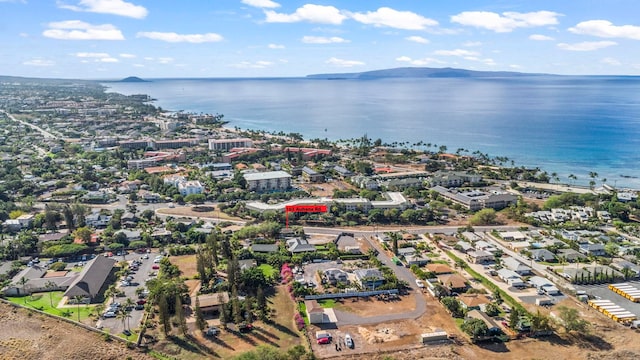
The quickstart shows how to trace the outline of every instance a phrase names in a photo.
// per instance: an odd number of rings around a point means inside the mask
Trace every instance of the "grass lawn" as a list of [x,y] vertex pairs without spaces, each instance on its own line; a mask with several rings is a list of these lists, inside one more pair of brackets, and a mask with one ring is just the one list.
[[306,307],[305,303],[301,301],[300,303],[299,301],[299,311],[304,320],[306,325],[310,325],[310,322],[306,312]]
[[269,279],[269,278],[273,278],[276,276],[277,272],[277,270],[272,266],[268,264],[260,264],[262,265],[258,266],[258,269],[260,269],[265,277]]
[[[8,300],[17,304],[29,307],[54,315],[67,317],[73,320],[78,320],[78,306],[73,305],[68,307],[60,308],[56,307],[62,299],[64,292],[60,291],[54,291],[56,292],[44,293],[36,293],[31,296],[7,297]],[[80,316],[80,321],[82,322],[88,318],[92,312],[94,306],[81,305],[79,306]]]
[[325,299],[321,300],[318,300],[318,304],[323,308],[334,308],[336,305],[336,300],[334,299]]

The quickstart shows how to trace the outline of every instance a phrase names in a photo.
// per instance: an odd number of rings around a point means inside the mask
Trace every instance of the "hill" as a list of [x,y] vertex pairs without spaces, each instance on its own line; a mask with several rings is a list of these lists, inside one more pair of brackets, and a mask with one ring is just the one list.
[[135,76],[129,76],[131,77],[127,77],[119,81],[120,82],[148,82],[148,81]]
[[306,76],[307,78],[316,79],[367,79],[390,78],[463,78],[496,77],[511,77],[536,76],[549,75],[547,74],[540,74],[500,71],[479,71],[451,68],[404,67],[402,68],[384,69],[364,72],[354,73],[315,74]]

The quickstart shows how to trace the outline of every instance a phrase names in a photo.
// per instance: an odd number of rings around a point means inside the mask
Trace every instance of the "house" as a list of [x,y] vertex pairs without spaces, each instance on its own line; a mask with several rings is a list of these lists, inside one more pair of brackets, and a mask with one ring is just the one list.
[[506,241],[523,241],[527,240],[527,236],[522,233],[519,231],[513,231],[509,232],[500,232],[499,234],[502,239]]
[[590,243],[585,243],[587,244],[580,244],[579,251],[584,254],[588,256],[602,256],[606,255],[605,249],[603,245],[599,243],[594,244]]
[[376,269],[359,269],[354,271],[354,273],[356,280],[363,288],[368,289],[374,289],[377,287],[382,285],[385,281],[384,277],[380,271]]
[[460,293],[465,291],[468,285],[466,279],[460,275],[456,274],[446,274],[442,275],[437,275],[438,280],[448,291],[452,292],[456,292]]
[[115,236],[119,236],[117,235],[121,233],[124,234],[129,242],[142,240],[141,239],[141,232],[138,230],[120,230],[113,235]]
[[256,259],[245,259],[243,260],[238,260],[239,269],[242,271],[247,270],[252,268],[257,267],[257,263]]
[[485,313],[478,310],[472,310],[467,313],[467,318],[478,319],[484,322],[486,325],[488,329],[488,333],[491,334],[500,333],[501,331],[500,329],[494,320]]
[[454,272],[452,268],[445,264],[434,263],[432,264],[428,264],[426,267],[428,271],[437,275],[446,274],[450,274]]
[[458,241],[460,242],[456,243],[456,247],[459,247],[461,252],[466,253],[474,249],[474,247],[469,243],[465,241]]
[[[229,302],[229,292],[220,292],[218,293],[205,294],[197,296],[200,306],[200,310],[204,313],[214,314],[218,313],[221,307]],[[192,304],[195,304],[195,298],[192,299]]]
[[345,272],[339,269],[331,268],[333,269],[328,269],[324,271],[323,276],[324,279],[332,285],[336,285],[338,283],[348,283],[348,274]]
[[518,241],[516,242],[511,242],[507,243],[507,245],[510,249],[514,251],[519,252],[523,250],[527,249],[532,246],[528,241]]
[[496,261],[494,255],[488,252],[484,251],[470,251],[467,253],[467,257],[472,263],[479,264],[484,264]]
[[287,245],[288,251],[292,253],[313,252],[317,249],[312,245],[305,239],[295,238],[286,241]]
[[536,287],[537,289],[545,292],[546,294],[551,295],[556,295],[560,294],[560,292],[554,284],[548,280],[542,277],[538,276],[533,276],[529,279],[529,283]]
[[353,172],[341,166],[337,165],[333,167],[333,169],[338,175],[340,177],[343,179],[353,176]]
[[571,263],[580,261],[587,258],[586,256],[573,249],[568,248],[566,249],[559,249],[558,252],[558,256],[565,259],[566,261],[571,262]]
[[304,302],[307,314],[308,319],[311,324],[321,324],[325,323],[325,316],[324,309],[320,306],[316,300],[305,300]]
[[108,215],[102,214],[98,212],[93,212],[95,213],[90,214],[85,217],[85,222],[87,226],[95,228],[103,228],[108,226],[110,222],[112,217]]
[[312,169],[306,166],[305,165],[302,169],[302,176],[305,181],[315,183],[323,182],[324,180],[324,175],[319,173]]
[[64,295],[68,300],[78,296],[82,296],[85,302],[89,303],[100,302],[102,299],[102,295],[107,285],[107,280],[114,267],[116,260],[99,255],[95,258],[87,263],[79,275],[66,291]]
[[497,276],[506,283],[511,286],[518,288],[524,287],[527,285],[523,281],[520,275],[513,271],[505,268],[503,268],[497,271]]
[[491,253],[495,252],[496,250],[495,246],[483,240],[482,240],[475,242],[475,249],[479,251],[483,251]]
[[525,265],[516,259],[512,257],[509,257],[502,259],[502,264],[504,268],[511,270],[515,272],[520,275],[526,275],[531,274],[531,269],[529,266]]
[[637,277],[640,273],[640,266],[623,259],[614,259],[610,266],[615,269],[624,273],[626,267],[634,277]]
[[458,298],[464,308],[468,310],[480,310],[484,308],[488,304],[491,302],[488,297],[483,294],[460,294]]
[[555,254],[550,251],[546,249],[539,249],[535,250],[531,250],[531,257],[536,261],[552,262],[555,261]]
[[483,240],[483,237],[473,232],[467,231],[466,231],[462,233],[461,236],[468,241],[473,243],[477,241]]
[[418,254],[416,255],[409,255],[405,256],[405,260],[407,264],[407,266],[415,265],[419,266],[423,266],[429,263],[430,260],[428,256],[422,254]]
[[411,256],[416,254],[416,249],[412,247],[406,247],[402,248],[399,248],[397,251],[397,255],[406,257],[407,256]]
[[274,253],[278,251],[278,245],[276,244],[253,244],[250,246],[250,250],[255,253]]

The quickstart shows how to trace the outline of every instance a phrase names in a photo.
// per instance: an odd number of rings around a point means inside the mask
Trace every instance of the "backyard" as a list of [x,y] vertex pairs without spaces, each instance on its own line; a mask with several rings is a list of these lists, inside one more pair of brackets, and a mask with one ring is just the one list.
[[96,305],[89,305],[81,304],[80,306],[74,305],[63,305],[58,307],[63,297],[63,291],[55,291],[54,292],[44,293],[36,293],[30,296],[7,297],[7,300],[17,304],[39,310],[49,314],[65,317],[78,321],[78,309],[80,313],[80,322],[84,323],[91,324],[90,317],[95,311]]

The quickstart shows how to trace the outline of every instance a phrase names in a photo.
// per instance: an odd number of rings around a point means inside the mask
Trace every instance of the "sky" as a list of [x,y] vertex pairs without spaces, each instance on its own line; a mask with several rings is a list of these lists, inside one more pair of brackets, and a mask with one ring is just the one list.
[[149,78],[220,77],[296,77],[310,74],[355,72],[400,67],[451,67],[477,70],[584,75],[640,75],[640,2],[633,0],[401,0],[388,1],[368,0],[291,1],[261,0],[0,0],[0,75],[88,79],[117,79],[129,76]]

